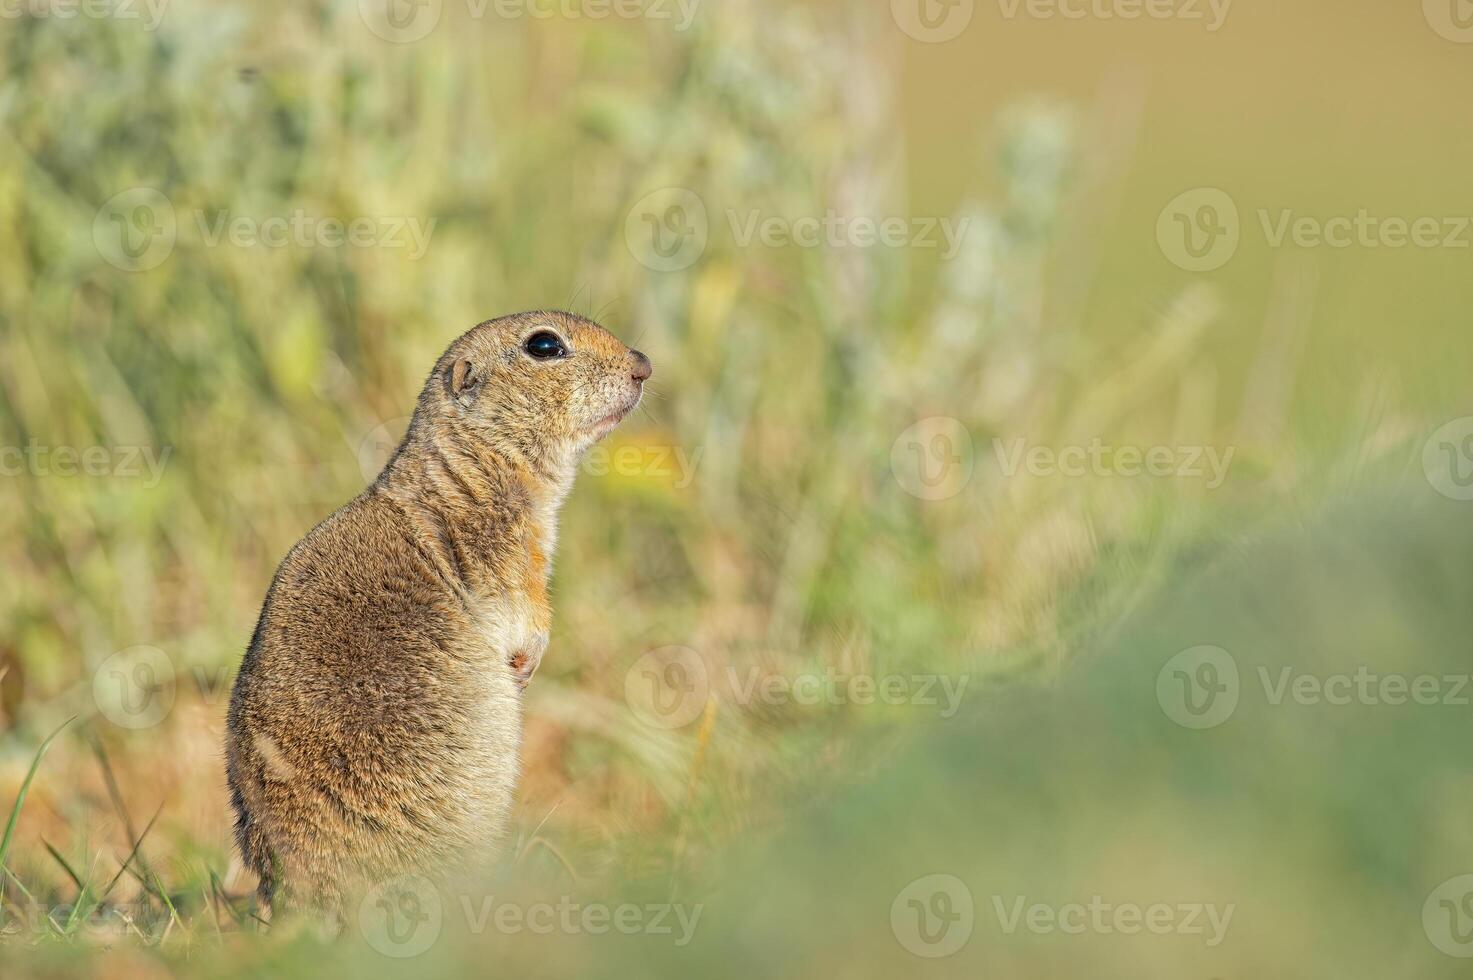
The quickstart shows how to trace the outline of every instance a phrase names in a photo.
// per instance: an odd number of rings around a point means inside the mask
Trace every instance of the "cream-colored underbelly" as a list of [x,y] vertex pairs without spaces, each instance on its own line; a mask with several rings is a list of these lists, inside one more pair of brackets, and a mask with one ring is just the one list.
[[463,821],[457,832],[472,852],[487,856],[494,854],[505,839],[521,770],[523,730],[522,694],[510,663],[513,656],[531,646],[545,647],[546,634],[532,627],[530,611],[520,603],[505,602],[483,612],[477,634],[484,653],[484,674],[477,678],[480,690],[472,702],[472,716],[466,719],[468,742],[466,757],[457,767],[462,771]]

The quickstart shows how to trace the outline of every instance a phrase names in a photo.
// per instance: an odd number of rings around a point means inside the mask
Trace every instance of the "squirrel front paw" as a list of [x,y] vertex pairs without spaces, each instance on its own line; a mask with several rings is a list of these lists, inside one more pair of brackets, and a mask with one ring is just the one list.
[[508,662],[519,688],[525,690],[540,664],[547,645],[547,635],[543,634],[536,637],[512,655]]
[[526,651],[522,651],[513,655],[509,662],[518,685],[521,690],[526,688],[536,670],[540,658],[536,658]]

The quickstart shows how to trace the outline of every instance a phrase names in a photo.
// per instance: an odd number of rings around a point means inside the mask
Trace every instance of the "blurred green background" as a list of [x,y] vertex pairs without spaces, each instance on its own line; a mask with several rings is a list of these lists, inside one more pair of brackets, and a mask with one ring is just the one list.
[[[0,816],[17,815],[0,848],[0,958],[7,976],[321,975],[330,961],[354,976],[394,967],[361,922],[335,943],[260,928],[229,839],[220,743],[227,691],[277,561],[312,525],[360,491],[393,449],[434,357],[479,320],[524,309],[564,307],[597,319],[655,361],[646,405],[590,457],[563,517],[552,648],[528,696],[526,775],[504,878],[475,893],[702,905],[694,939],[464,928],[459,902],[446,898],[444,936],[407,967],[440,974],[500,962],[524,972],[768,973],[1241,976],[1275,972],[1452,977],[1473,945],[1473,892],[1427,897],[1470,867],[1461,823],[1466,706],[1266,703],[1257,671],[1447,677],[1466,663],[1473,275],[1473,134],[1462,118],[1473,48],[1458,2],[1080,2],[472,1],[35,3],[0,10],[0,550]],[[1178,933],[999,931],[995,904],[1018,894],[1058,911],[1071,902],[1234,904],[1222,944]],[[1199,731],[1172,720],[1170,658],[1204,646],[1223,648],[1239,670],[1242,708]],[[897,680],[899,697],[855,698],[850,679]],[[28,783],[38,745],[70,718]],[[839,677],[816,704],[796,691]],[[1156,476],[1129,459],[1163,451]]]

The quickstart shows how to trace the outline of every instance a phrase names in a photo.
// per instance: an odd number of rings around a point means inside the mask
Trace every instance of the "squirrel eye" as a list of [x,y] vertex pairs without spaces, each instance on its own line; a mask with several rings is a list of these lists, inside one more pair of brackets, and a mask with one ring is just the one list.
[[561,339],[556,335],[547,331],[540,331],[530,336],[524,343],[524,349],[531,357],[539,359],[548,359],[562,356],[568,353]]

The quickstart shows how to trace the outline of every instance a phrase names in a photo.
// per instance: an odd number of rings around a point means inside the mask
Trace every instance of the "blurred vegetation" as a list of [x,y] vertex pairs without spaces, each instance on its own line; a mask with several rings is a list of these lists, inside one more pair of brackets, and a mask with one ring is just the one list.
[[[450,339],[485,317],[562,306],[596,317],[655,361],[647,409],[610,439],[640,462],[584,473],[567,509],[557,571],[553,646],[530,694],[523,808],[507,874],[520,888],[720,897],[687,961],[648,941],[503,942],[502,962],[578,966],[655,958],[662,972],[708,972],[749,959],[779,972],[1107,971],[1145,947],[972,944],[956,961],[908,959],[886,927],[890,898],[912,878],[946,868],[971,882],[981,908],[1003,879],[1064,899],[1107,880],[1169,898],[1189,884],[1238,903],[1244,925],[1216,960],[1152,946],[1143,973],[1196,964],[1229,976],[1279,963],[1270,951],[1345,940],[1336,971],[1353,973],[1362,953],[1407,975],[1435,975],[1436,950],[1392,932],[1332,937],[1323,903],[1368,898],[1346,916],[1416,919],[1456,830],[1423,826],[1377,797],[1454,807],[1452,763],[1425,746],[1463,731],[1442,713],[1382,737],[1378,713],[1237,720],[1214,741],[1183,739],[1139,680],[1175,650],[1206,642],[1332,663],[1352,611],[1392,649],[1457,657],[1460,510],[1449,505],[1403,525],[1401,497],[1378,497],[1338,525],[1366,532],[1349,554],[1292,530],[1369,485],[1425,502],[1421,439],[1457,411],[1466,370],[1423,353],[1467,308],[1432,287],[1366,345],[1418,356],[1359,358],[1324,353],[1311,328],[1353,301],[1316,302],[1324,282],[1392,292],[1396,270],[1254,248],[1222,277],[1184,275],[1151,239],[1160,205],[1216,170],[1131,184],[1187,145],[1135,162],[1142,90],[1108,85],[1093,99],[1043,98],[1011,87],[981,128],[947,131],[954,200],[928,214],[937,153],[914,146],[926,113],[949,118],[992,76],[973,65],[969,85],[916,95],[924,59],[879,6],[710,2],[685,33],[660,20],[479,20],[452,3],[424,41],[386,43],[348,2],[170,5],[157,31],[106,19],[9,18],[0,32],[0,446],[148,451],[160,473],[0,477],[0,808],[15,799],[43,738],[75,716],[39,767],[0,884],[8,926],[41,943],[36,975],[81,969],[71,945],[122,944],[109,974],[321,975],[323,950],[311,936],[260,936],[228,835],[220,746],[224,701],[276,561],[312,525],[359,491],[402,429],[426,370]],[[626,678],[650,649],[689,647],[711,673],[929,675],[968,679],[965,713],[945,722],[926,706],[751,704],[720,683],[691,725],[652,728],[626,702]],[[1001,453],[1019,438],[1034,446],[1205,446],[1234,452],[1226,479],[1008,474]],[[752,213],[791,219],[828,213],[965,220],[960,249],[742,244],[734,229]],[[428,247],[212,242],[218,221],[298,215],[420,223]],[[139,646],[161,649],[177,673],[174,709],[156,726],[128,731],[101,714],[95,679],[110,657]],[[653,269],[627,232],[637,202],[673,186],[703,202],[710,236],[688,268]],[[159,263],[135,271],[104,246],[111,202],[145,187],[164,196],[176,238]],[[920,419],[948,419],[967,473],[950,496],[925,500],[905,462]],[[485,955],[447,940],[422,967]],[[1303,933],[1263,922],[1311,908]],[[1392,559],[1427,578],[1372,574]],[[1298,875],[1301,904],[1271,896]],[[37,928],[29,905],[64,909]],[[1248,546],[1268,525],[1281,544]]]

